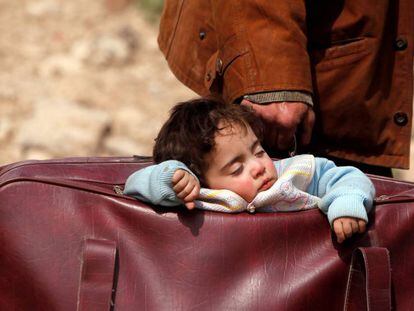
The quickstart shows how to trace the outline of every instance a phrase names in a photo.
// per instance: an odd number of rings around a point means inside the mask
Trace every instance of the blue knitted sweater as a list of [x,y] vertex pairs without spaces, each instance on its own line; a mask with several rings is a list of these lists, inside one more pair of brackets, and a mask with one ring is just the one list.
[[[374,186],[367,176],[355,167],[348,166],[338,167],[330,160],[323,158],[315,158],[309,155],[302,155],[274,162],[278,176],[289,181],[297,191],[308,194],[310,198],[317,198],[317,207],[326,214],[331,225],[336,218],[343,217],[353,217],[368,221],[367,214],[372,207],[375,194]],[[125,186],[124,193],[135,197],[140,200],[152,203],[156,205],[171,206],[181,205],[182,201],[178,199],[172,188],[171,178],[177,169],[183,169],[194,175],[181,161],[169,160],[156,165],[150,166],[135,172],[127,179]],[[298,169],[303,162],[310,159],[313,163],[311,170],[311,177],[308,182],[302,184],[302,190],[294,187],[300,188],[297,181],[303,174],[297,173]],[[264,207],[264,210],[256,209],[258,211],[275,211]],[[195,205],[203,209],[203,205]]]

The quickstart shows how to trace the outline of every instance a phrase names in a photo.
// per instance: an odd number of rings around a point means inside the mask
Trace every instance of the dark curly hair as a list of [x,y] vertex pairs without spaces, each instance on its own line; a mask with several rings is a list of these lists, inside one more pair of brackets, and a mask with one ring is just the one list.
[[[204,184],[203,173],[208,169],[209,165],[205,159],[206,155],[213,151],[215,146],[215,135],[224,128],[230,126],[238,125],[246,130],[249,125],[260,141],[262,138],[262,124],[251,108],[234,104],[227,104],[218,99],[208,98],[201,98],[179,103],[171,109],[169,118],[162,127],[157,137],[153,151],[154,162],[159,163],[170,159],[181,161],[195,173],[199,178],[201,183]],[[224,124],[220,121],[224,121],[225,126],[219,127],[219,123]]]

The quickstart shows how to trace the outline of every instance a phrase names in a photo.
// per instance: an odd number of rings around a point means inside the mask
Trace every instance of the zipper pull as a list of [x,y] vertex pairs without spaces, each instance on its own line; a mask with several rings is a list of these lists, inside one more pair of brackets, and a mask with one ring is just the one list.
[[113,189],[116,194],[120,195],[124,195],[123,190],[121,186],[116,185],[112,187],[114,188]]

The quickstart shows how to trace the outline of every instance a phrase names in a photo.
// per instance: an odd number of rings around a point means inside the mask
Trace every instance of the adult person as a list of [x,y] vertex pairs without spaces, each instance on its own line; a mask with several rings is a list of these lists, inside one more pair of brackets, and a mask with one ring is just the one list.
[[227,102],[234,102],[251,106],[266,123],[265,141],[270,148],[288,149],[296,135],[300,147],[310,143],[308,150],[316,154],[366,164],[370,166],[408,168],[412,114],[414,18],[414,4],[413,0],[319,1],[290,0],[286,1],[253,0],[199,1],[166,0],[160,24],[159,45],[166,58],[173,73],[186,85],[201,95],[219,94]]

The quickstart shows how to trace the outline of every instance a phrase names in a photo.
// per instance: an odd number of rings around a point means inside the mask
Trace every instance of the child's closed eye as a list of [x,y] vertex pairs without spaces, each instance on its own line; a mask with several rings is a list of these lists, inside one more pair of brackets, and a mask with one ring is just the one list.
[[259,150],[255,153],[256,158],[257,157],[261,157],[265,155],[266,153],[263,149],[261,149]]
[[239,165],[236,169],[231,172],[232,177],[233,176],[236,176],[241,174],[243,170],[243,165]]

